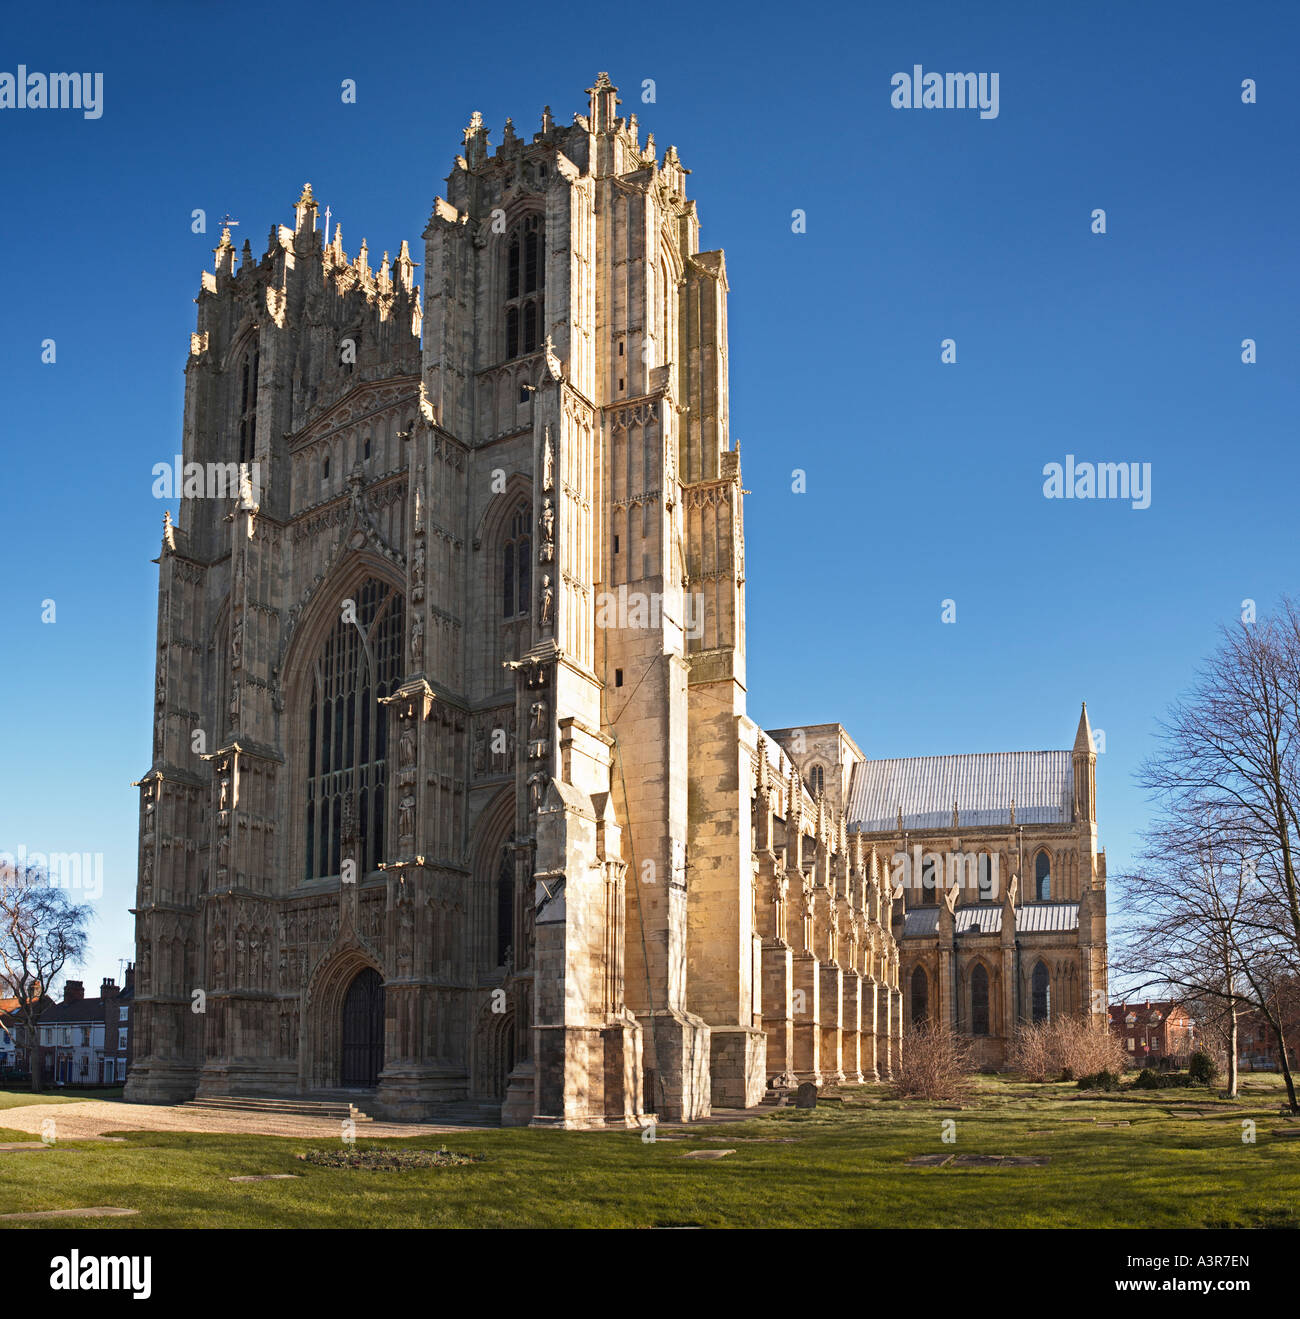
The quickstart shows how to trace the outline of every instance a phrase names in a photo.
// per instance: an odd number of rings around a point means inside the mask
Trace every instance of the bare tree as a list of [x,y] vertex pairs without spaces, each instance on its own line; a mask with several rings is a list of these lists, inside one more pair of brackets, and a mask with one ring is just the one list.
[[42,1081],[38,1043],[38,1020],[49,1000],[45,997],[68,963],[83,961],[88,945],[87,927],[89,914],[85,907],[72,903],[64,890],[51,884],[48,873],[37,866],[0,865],[0,974],[18,1001],[15,1013],[24,1029],[28,1045],[32,1091],[40,1091]]
[[1123,958],[1131,973],[1141,962],[1153,982],[1170,986],[1182,996],[1219,999],[1229,1019],[1229,1090],[1236,1087],[1235,1015],[1245,1003],[1259,1011],[1275,1031],[1291,1109],[1300,1112],[1286,1050],[1284,1017],[1278,1009],[1278,985],[1300,970],[1300,881],[1297,876],[1297,850],[1300,846],[1300,613],[1285,599],[1274,616],[1223,629],[1218,649],[1203,666],[1189,694],[1174,705],[1160,727],[1160,749],[1142,767],[1139,778],[1158,804],[1159,816],[1147,839],[1142,868],[1124,884],[1140,922]]

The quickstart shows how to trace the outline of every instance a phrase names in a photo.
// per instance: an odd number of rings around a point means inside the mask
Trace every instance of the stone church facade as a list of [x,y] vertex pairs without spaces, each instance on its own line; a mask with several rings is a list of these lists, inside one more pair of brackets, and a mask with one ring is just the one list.
[[810,762],[801,737],[764,733],[746,714],[743,500],[739,455],[729,440],[725,259],[698,249],[698,219],[675,148],[658,153],[602,73],[570,126],[544,116],[529,141],[508,125],[495,150],[477,113],[423,235],[424,296],[407,241],[373,268],[366,243],[350,258],[307,187],[260,257],[224,232],[200,291],[186,374],[180,518],[166,521],[160,555],[153,765],[140,781],[135,1055],[127,1098],[164,1103],[197,1095],[369,1093],[375,1113],[418,1119],[488,1104],[508,1123],[584,1127],[706,1116],[714,1106],[754,1106],[771,1081],[887,1079],[900,1058],[907,969],[929,956],[940,985],[945,949],[921,946],[889,871],[894,835],[854,822],[849,760]]

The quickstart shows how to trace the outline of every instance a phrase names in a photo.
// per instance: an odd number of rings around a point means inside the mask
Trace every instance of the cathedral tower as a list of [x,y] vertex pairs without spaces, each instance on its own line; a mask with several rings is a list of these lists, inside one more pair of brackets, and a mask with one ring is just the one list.
[[728,440],[725,260],[699,250],[699,225],[675,148],[660,155],[602,73],[570,126],[546,112],[527,141],[508,123],[496,149],[477,113],[424,232],[425,303],[407,244],[373,268],[366,243],[349,259],[338,227],[325,233],[310,185],[258,259],[223,235],[202,288],[187,373],[180,519],[166,525],[161,553],[154,759],[141,787],[136,1060],[130,1098],[370,1091],[378,1112],[427,1118],[467,1103],[499,1105],[505,1120],[579,1127],[709,1113],[711,1102],[754,1103],[765,1085],[749,828],[756,731],[745,720],[742,493],[738,455]]

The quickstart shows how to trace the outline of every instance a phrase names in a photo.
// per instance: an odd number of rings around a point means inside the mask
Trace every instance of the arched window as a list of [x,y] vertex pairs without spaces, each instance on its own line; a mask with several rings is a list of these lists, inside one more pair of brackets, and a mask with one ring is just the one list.
[[240,375],[240,398],[238,427],[239,439],[239,463],[252,463],[256,449],[256,415],[259,363],[259,352],[256,346],[244,355]]
[[391,694],[401,680],[404,615],[403,596],[382,582],[369,578],[352,596],[356,619],[340,616],[308,674],[311,685],[307,726],[305,826],[305,878],[310,879],[340,875],[345,817],[351,810],[356,828],[356,857],[361,875],[374,870],[383,858],[387,764],[387,710],[378,701]]
[[998,876],[994,858],[988,853],[980,853],[978,859],[978,871],[979,901],[995,901],[998,896]]
[[970,980],[971,1022],[971,1034],[978,1036],[985,1036],[989,1034],[989,980],[987,971],[982,964],[977,963],[972,971]]
[[1050,975],[1045,964],[1040,960],[1035,965],[1032,975],[1032,1019],[1035,1023],[1048,1021],[1050,1017]]
[[923,853],[920,902],[927,905],[937,905],[944,881],[944,877],[939,867],[939,858],[935,854]]
[[1042,850],[1036,855],[1034,873],[1034,889],[1036,901],[1049,901],[1051,897],[1050,857],[1046,850]]
[[513,943],[514,901],[514,881],[513,868],[509,854],[505,853],[502,858],[497,877],[496,908],[496,965],[505,965],[507,954]]
[[512,358],[535,351],[541,346],[544,302],[545,261],[543,217],[533,213],[520,221],[510,233],[507,243],[505,317],[505,357]]
[[813,765],[809,772],[809,792],[815,798],[824,792],[824,768],[820,765]]
[[507,538],[503,543],[501,552],[502,616],[510,620],[529,613],[531,603],[531,561],[530,508],[527,502],[521,502],[512,517]]
[[926,1024],[929,1018],[928,1009],[928,980],[924,968],[918,965],[913,971],[911,979],[911,1021],[914,1026]]

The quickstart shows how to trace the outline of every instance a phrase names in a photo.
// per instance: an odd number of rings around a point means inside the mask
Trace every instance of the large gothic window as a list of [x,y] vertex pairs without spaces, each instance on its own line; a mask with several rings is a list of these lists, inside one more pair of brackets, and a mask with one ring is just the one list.
[[543,219],[541,215],[533,214],[520,221],[510,233],[507,244],[505,317],[506,357],[512,358],[536,351],[541,346],[544,298],[545,262]]
[[378,580],[369,579],[352,595],[353,610],[344,609],[312,666],[307,731],[305,829],[305,878],[310,879],[340,875],[345,818],[350,808],[355,814],[358,869],[362,875],[374,870],[383,857],[387,763],[387,710],[378,702],[393,692],[401,679],[404,608],[402,595]]
[[502,617],[512,620],[530,611],[531,565],[530,507],[527,502],[521,502],[513,514],[507,536],[502,545]]
[[971,974],[970,983],[971,1013],[971,1031],[974,1036],[985,1036],[989,1034],[989,979],[987,971],[982,964],[977,963]]
[[1040,851],[1035,858],[1035,901],[1049,901],[1051,897],[1050,857],[1046,851]]
[[918,965],[913,971],[911,979],[911,1021],[914,1026],[924,1025],[928,1020],[928,980],[924,969]]
[[1031,985],[1032,993],[1032,1019],[1035,1023],[1048,1021],[1050,1017],[1050,975],[1045,964],[1040,960],[1034,966]]
[[505,964],[507,955],[513,944],[514,900],[515,885],[512,862],[509,853],[504,853],[498,871],[496,897],[496,959],[498,967]]
[[239,438],[239,463],[250,463],[254,460],[256,441],[256,414],[259,362],[259,350],[255,347],[245,354],[240,371],[240,395],[238,428]]

